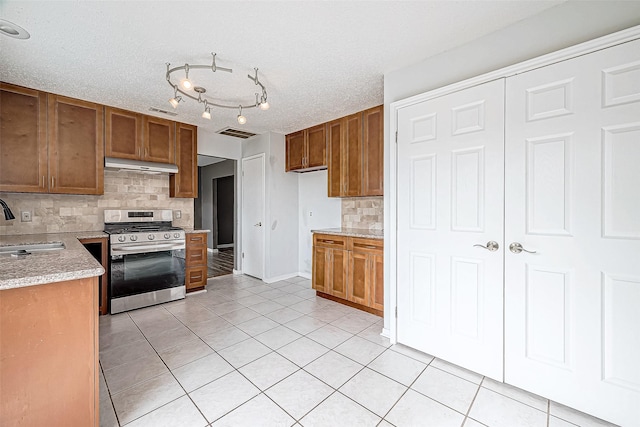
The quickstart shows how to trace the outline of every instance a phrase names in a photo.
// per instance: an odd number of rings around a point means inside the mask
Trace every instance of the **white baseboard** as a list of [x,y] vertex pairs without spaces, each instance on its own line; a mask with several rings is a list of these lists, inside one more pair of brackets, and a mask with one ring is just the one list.
[[312,279],[312,277],[311,273],[303,272],[298,272],[297,275],[306,279]]
[[232,271],[234,275],[239,275],[243,274],[242,271],[243,270],[239,270],[233,269]]
[[390,338],[390,333],[389,329],[383,328],[381,333],[380,335],[387,338]]
[[298,272],[294,272],[296,273],[292,273],[274,277],[269,278],[265,278],[262,280],[266,283],[273,283],[279,281],[288,279],[293,277],[297,277],[298,276]]
[[210,253],[217,253],[219,252],[217,248],[211,249],[213,248],[207,248],[207,251]]
[[198,291],[187,293],[186,296],[187,297],[203,293],[205,293],[208,291],[205,289],[203,289]]

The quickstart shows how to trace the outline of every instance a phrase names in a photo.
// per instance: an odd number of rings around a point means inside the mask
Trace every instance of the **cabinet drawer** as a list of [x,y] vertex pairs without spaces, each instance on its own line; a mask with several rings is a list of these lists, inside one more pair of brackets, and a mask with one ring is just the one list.
[[353,251],[370,253],[377,254],[383,254],[383,239],[372,239],[360,238],[352,237],[351,242],[349,249]]
[[187,246],[194,245],[206,245],[207,240],[206,237],[206,233],[187,233],[186,236],[186,244]]
[[187,246],[186,251],[186,263],[187,267],[198,266],[206,265],[207,259],[207,250],[206,246]]
[[346,250],[347,246],[348,237],[336,235],[324,234],[314,234],[314,240],[313,242],[314,246],[318,246],[337,249],[341,249]]
[[203,287],[206,285],[207,275],[207,266],[199,266],[197,267],[190,267],[186,269],[185,274],[185,285],[188,292],[191,289]]

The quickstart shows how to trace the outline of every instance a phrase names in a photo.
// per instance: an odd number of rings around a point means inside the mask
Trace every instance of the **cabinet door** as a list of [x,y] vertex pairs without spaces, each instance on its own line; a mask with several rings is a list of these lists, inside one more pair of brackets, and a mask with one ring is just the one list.
[[178,173],[170,176],[170,197],[196,198],[198,193],[197,172],[197,127],[180,123],[177,126],[178,130],[176,148],[176,162],[178,166]]
[[345,168],[343,170],[343,180],[346,185],[342,196],[357,196],[361,195],[362,175],[362,113],[357,113],[350,116],[346,117],[345,122],[346,126],[345,139],[345,146],[344,151],[346,154]]
[[138,160],[142,158],[143,142],[142,130],[143,130],[142,115],[136,113],[109,107],[105,107],[105,131],[106,136],[105,145],[105,156],[110,157]]
[[348,267],[348,251],[340,250],[331,250],[330,267],[330,290],[328,293],[338,298],[347,299]]
[[343,182],[342,178],[343,160],[342,148],[344,139],[345,119],[338,119],[327,124],[327,128],[328,174],[328,197],[340,197],[343,192]]
[[203,266],[189,267],[185,269],[185,283],[186,291],[188,292],[202,289],[206,285],[207,275],[207,265]]
[[367,196],[383,196],[384,153],[383,150],[384,146],[383,123],[383,106],[378,106],[363,112],[363,128],[364,132],[363,143],[363,174],[362,195]]
[[347,299],[350,301],[367,306],[369,305],[369,285],[368,281],[369,271],[369,254],[358,252],[350,252],[349,258],[350,278]]
[[370,255],[370,263],[368,271],[369,273],[369,278],[370,302],[369,306],[372,308],[383,311],[384,307],[384,267],[383,256],[379,255]]
[[299,131],[286,136],[286,171],[296,170],[304,168],[305,146],[305,138],[304,131]]
[[313,249],[312,272],[312,288],[316,290],[316,291],[328,293],[329,291],[325,286],[327,278],[326,274],[328,253],[329,249],[321,247],[315,247],[315,245]]
[[175,122],[150,116],[144,116],[144,149],[141,158],[146,161],[165,163],[175,163]]
[[49,95],[48,100],[49,167],[50,174],[49,187],[49,192],[54,193],[81,194],[103,194],[104,164],[103,106],[96,104],[56,95]]
[[305,159],[306,163],[305,168],[320,168],[327,165],[326,158],[326,124],[320,124],[322,125],[315,126],[306,130],[307,134],[307,139]]
[[0,87],[0,191],[15,192],[48,192],[48,187],[46,121],[47,97],[46,93],[2,83]]

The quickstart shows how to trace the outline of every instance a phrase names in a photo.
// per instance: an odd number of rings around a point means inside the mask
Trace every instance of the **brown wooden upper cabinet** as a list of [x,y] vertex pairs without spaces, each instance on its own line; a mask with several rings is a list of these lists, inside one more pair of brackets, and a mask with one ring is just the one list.
[[328,197],[383,196],[383,106],[378,106],[328,123]]
[[193,198],[198,198],[197,155],[197,127],[190,125],[181,123],[177,123],[176,154],[176,162],[178,166],[178,173],[170,175],[170,197]]
[[106,131],[105,151],[107,157],[119,158],[164,163],[175,163],[175,122],[115,108],[106,107],[105,121]]
[[327,168],[326,153],[326,124],[322,124],[293,133],[286,136],[286,164],[285,171],[294,171],[299,172],[323,169]]

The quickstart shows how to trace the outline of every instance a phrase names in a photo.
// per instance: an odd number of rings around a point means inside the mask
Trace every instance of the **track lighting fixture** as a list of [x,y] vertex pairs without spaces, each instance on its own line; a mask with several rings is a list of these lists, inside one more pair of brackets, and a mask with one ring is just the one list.
[[[173,108],[177,108],[180,102],[184,102],[183,96],[204,104],[204,111],[201,116],[206,119],[211,119],[211,106],[222,108],[239,108],[239,113],[236,120],[240,124],[245,124],[248,120],[242,113],[242,108],[246,109],[258,107],[261,110],[267,110],[270,106],[267,100],[267,92],[265,86],[259,81],[258,74],[258,68],[254,68],[254,75],[247,74],[248,78],[261,88],[261,94],[255,93],[255,104],[225,104],[221,102],[216,102],[210,98],[205,98],[206,88],[200,85],[195,85],[190,79],[189,74],[190,70],[197,69],[207,69],[214,73],[218,71],[232,73],[233,69],[216,66],[216,53],[211,53],[213,62],[209,65],[194,65],[186,64],[182,66],[171,68],[170,63],[166,63],[167,69],[165,77],[170,86],[174,89],[174,96],[169,101]],[[172,74],[179,71],[184,71],[184,78],[172,81]]]

